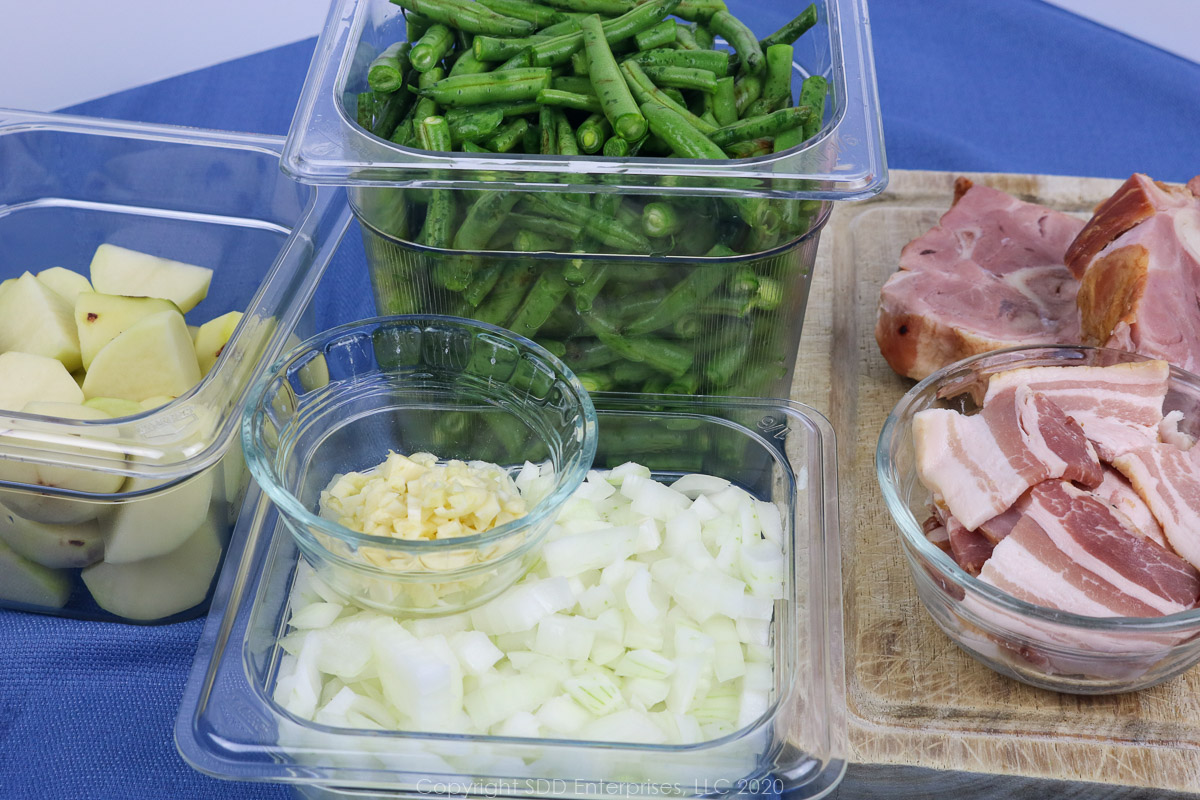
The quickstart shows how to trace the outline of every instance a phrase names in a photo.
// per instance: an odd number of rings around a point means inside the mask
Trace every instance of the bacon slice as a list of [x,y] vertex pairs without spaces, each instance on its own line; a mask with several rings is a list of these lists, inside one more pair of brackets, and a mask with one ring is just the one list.
[[995,394],[977,415],[966,416],[950,410],[930,409],[914,415],[913,430],[918,472],[925,486],[943,499],[951,514],[970,531],[1007,510],[1026,491],[1039,482],[1068,475],[1096,486],[1102,478],[1099,461],[1080,430],[1031,389],[1019,386]]
[[1165,548],[1170,547],[1161,526],[1146,503],[1125,478],[1117,470],[1105,467],[1103,481],[1093,491],[1094,495],[1107,503],[1127,518],[1134,530]]
[[1027,503],[1028,493],[1019,498],[1013,506],[995,517],[982,523],[977,530],[990,541],[993,545],[998,543],[1010,534],[1018,521],[1024,516],[1024,509]]
[[1196,447],[1184,452],[1171,445],[1159,443],[1128,452],[1115,460],[1113,464],[1129,481],[1150,509],[1161,526],[1168,542],[1175,552],[1195,566],[1200,566],[1200,452]]
[[945,521],[951,555],[959,566],[971,575],[979,575],[982,568],[991,556],[995,545],[979,531],[969,530],[953,516],[948,516]]
[[984,401],[985,405],[995,396],[1016,386],[1025,386],[1047,397],[1080,425],[1085,435],[1095,446],[1101,459],[1110,462],[1122,453],[1157,442],[1159,425],[1163,419],[1163,403],[1168,389],[1169,365],[1160,359],[1104,366],[1030,367],[1001,372],[991,376]]
[[935,228],[908,244],[901,252],[898,271],[889,278],[881,292],[875,337],[886,360],[900,374],[919,379],[965,356],[1022,344],[1078,343],[1080,334],[1076,293],[1079,285],[1064,264],[1064,251],[1085,223],[1071,216],[1020,200],[1000,191],[961,179],[956,186],[956,200]]

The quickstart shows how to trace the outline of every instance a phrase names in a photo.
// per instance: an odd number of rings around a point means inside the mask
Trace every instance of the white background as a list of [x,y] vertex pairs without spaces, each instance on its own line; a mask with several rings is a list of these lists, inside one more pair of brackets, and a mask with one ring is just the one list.
[[[323,24],[331,0],[0,0],[0,106],[48,111],[94,98],[317,35]],[[1200,62],[1200,0],[1047,0],[1195,61]]]

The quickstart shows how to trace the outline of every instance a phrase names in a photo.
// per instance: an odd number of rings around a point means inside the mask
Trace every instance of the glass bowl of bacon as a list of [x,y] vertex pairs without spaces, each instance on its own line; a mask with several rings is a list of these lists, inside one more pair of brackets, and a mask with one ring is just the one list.
[[901,532],[901,542],[922,602],[938,626],[965,651],[994,670],[1025,683],[1059,692],[1101,694],[1140,690],[1168,679],[1200,662],[1200,447],[1191,448],[1200,434],[1200,377],[1134,353],[1080,346],[1014,347],[953,363],[917,384],[901,399],[883,426],[876,453],[877,472],[885,501]]

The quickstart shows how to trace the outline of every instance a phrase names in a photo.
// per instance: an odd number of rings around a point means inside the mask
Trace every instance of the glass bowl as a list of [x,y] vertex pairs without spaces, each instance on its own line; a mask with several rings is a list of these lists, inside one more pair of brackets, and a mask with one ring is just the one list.
[[[913,415],[927,408],[951,408],[967,414],[976,409],[990,374],[1021,367],[1081,365],[1103,366],[1147,360],[1144,356],[1120,351],[1079,346],[1013,348],[979,355],[947,366],[918,383],[900,400],[884,424],[876,451],[877,475],[887,507],[900,531],[903,547],[921,602],[939,627],[963,650],[993,670],[1027,684],[1056,691],[1081,694],[1110,694],[1147,688],[1175,676],[1200,661],[1200,609],[1154,618],[1084,616],[1030,604],[968,574],[925,536],[921,522],[928,517],[929,490],[918,479],[912,435]],[[1185,414],[1178,428],[1193,437],[1200,433],[1200,378],[1172,366],[1164,413],[1178,409]]]
[[[478,605],[503,591],[527,571],[560,506],[582,481],[596,451],[596,419],[593,403],[575,376],[554,356],[531,341],[490,325],[452,317],[416,315],[373,319],[332,329],[303,343],[274,365],[252,391],[243,422],[243,439],[249,470],[277,507],[303,555],[329,585],[357,604],[386,611],[428,615],[455,612]],[[539,462],[540,474],[553,474],[540,496],[525,495],[531,506],[524,516],[481,533],[453,538],[408,540],[355,532],[319,514],[319,496],[338,475],[372,470],[392,451],[403,454],[432,453],[440,459],[496,463],[515,476],[527,462]]]

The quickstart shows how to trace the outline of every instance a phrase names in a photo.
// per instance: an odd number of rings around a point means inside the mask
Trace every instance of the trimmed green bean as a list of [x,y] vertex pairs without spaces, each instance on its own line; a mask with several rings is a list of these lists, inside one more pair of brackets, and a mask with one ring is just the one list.
[[727,126],[738,122],[738,113],[735,98],[735,81],[733,77],[725,77],[717,80],[717,87],[714,93],[711,110],[717,123],[722,126]]
[[502,153],[511,151],[522,138],[529,126],[527,121],[523,118],[517,118],[507,122],[495,133],[483,142],[493,152]]
[[500,62],[505,61],[530,48],[537,41],[532,38],[504,38],[484,36],[476,36],[472,46],[472,52],[477,60],[483,62]]
[[372,130],[374,123],[374,119],[377,108],[379,104],[378,96],[372,91],[358,93],[357,97],[356,114],[356,119],[359,126],[367,130]]
[[504,120],[504,114],[498,109],[493,108],[485,110],[481,108],[469,114],[460,114],[446,117],[451,137],[452,144],[461,144],[467,141],[476,142],[485,138],[496,132]]
[[538,338],[534,341],[553,355],[560,359],[564,358],[567,353],[567,344],[561,341],[543,338]]
[[548,4],[567,11],[580,12],[587,14],[596,14],[608,16],[616,16],[626,13],[636,6],[632,0],[545,0]]
[[765,50],[775,44],[792,44],[802,35],[817,24],[817,11],[814,3],[805,8],[799,15],[787,23],[774,33],[760,41],[760,46]]
[[752,75],[746,75],[738,79],[735,84],[735,106],[739,115],[742,115],[747,108],[761,96],[763,87],[762,79]]
[[[633,37],[639,32],[664,20],[682,0],[650,0],[615,18],[602,22],[604,37],[611,46]],[[573,53],[583,48],[582,31],[540,41],[531,47],[534,66],[553,66],[567,62]]]
[[599,16],[591,15],[580,21],[585,50],[588,59],[590,80],[604,112],[617,135],[631,142],[639,139],[646,134],[647,125],[618,67],[605,36]]
[[558,155],[557,127],[553,107],[543,104],[539,111],[538,123],[539,145],[538,152],[542,155]]
[[702,133],[709,133],[717,128],[693,114],[684,106],[672,99],[654,84],[639,64],[628,59],[620,64],[627,84],[639,104],[644,104],[649,101],[655,101],[682,116],[685,120]]
[[764,54],[757,38],[743,22],[724,9],[712,15],[707,24],[711,31],[725,39],[736,51],[747,73],[751,75],[760,75],[764,66]]
[[472,308],[477,308],[484,299],[492,290],[499,280],[504,270],[503,264],[489,264],[476,272],[463,293],[463,298],[469,303]]
[[600,340],[573,338],[565,343],[567,350],[565,359],[572,368],[578,370],[587,370],[608,365],[621,358]]
[[536,100],[540,105],[549,106],[564,107],[593,113],[602,112],[600,99],[591,94],[582,94],[552,89],[544,89],[538,93]]
[[665,142],[675,154],[686,158],[709,159],[726,159],[724,152],[701,132],[689,123],[687,119],[663,104],[652,101],[642,104],[641,109],[647,120],[651,131]]
[[570,287],[559,272],[552,270],[544,270],[540,275],[512,318],[509,328],[516,333],[528,337],[534,336],[566,296]]
[[566,115],[562,110],[558,110],[556,114],[556,122],[558,149],[560,155],[573,156],[579,155],[579,149],[577,144],[575,131],[571,125]]
[[819,131],[823,122],[825,100],[827,89],[827,80],[823,77],[816,74],[805,79],[802,85],[800,95],[800,103],[811,108],[811,115],[804,124],[803,129],[804,141],[816,135]]
[[599,371],[588,371],[586,372],[577,373],[577,377],[585,390],[589,392],[602,392],[611,390],[614,384],[612,376],[607,373]]
[[643,70],[650,79],[658,86],[701,91],[710,93],[716,91],[716,79],[713,73],[706,70],[682,67],[660,66],[643,66]]
[[738,159],[751,158],[769,154],[774,151],[773,138],[765,137],[731,143],[723,147],[725,151],[731,158]]
[[452,0],[390,0],[403,8],[436,22],[471,33],[498,36],[502,35],[517,36],[532,34],[537,27],[531,22],[497,14],[477,3]]
[[664,47],[675,42],[676,38],[677,22],[667,19],[652,27],[639,32],[633,38],[639,51],[647,51]]
[[553,237],[525,229],[516,230],[513,240],[513,250],[524,252],[544,252],[561,250],[561,242]]
[[690,22],[706,23],[716,12],[727,10],[725,3],[721,0],[681,0],[675,11],[675,15]]
[[478,74],[489,71],[492,68],[490,63],[480,61],[475,56],[473,47],[461,52],[455,60],[448,73],[448,77],[455,77],[461,75],[474,74]]
[[521,0],[475,0],[480,4],[495,12],[511,18],[522,19],[532,23],[539,29],[562,21],[567,18],[562,11],[542,5]]
[[715,46],[714,37],[711,31],[704,24],[697,24],[694,33],[695,40],[702,50],[713,50]]
[[534,100],[538,92],[548,87],[551,79],[550,69],[541,68],[510,69],[504,73],[496,72],[458,76],[441,80],[430,87],[418,90],[422,96],[431,98],[441,105],[449,107],[470,106],[509,101]]
[[601,111],[600,113],[592,113],[577,129],[576,135],[578,146],[583,153],[592,154],[602,149],[612,132],[611,124]]
[[587,61],[586,55],[581,49],[571,54],[570,59],[573,75],[580,77],[587,77],[589,74],[589,67]]
[[517,192],[497,191],[487,191],[471,205],[463,222],[459,227],[453,243],[454,249],[465,250],[482,250],[488,241],[505,222],[507,215],[520,197]]
[[628,336],[651,333],[671,324],[680,317],[694,310],[718,288],[725,279],[725,269],[715,265],[692,268],[656,306],[652,311],[627,326],[625,331]]
[[694,360],[694,352],[686,347],[664,339],[648,337],[625,337],[597,310],[581,318],[594,335],[624,358],[639,363],[643,362],[672,377],[678,377],[686,374],[691,367]]
[[709,139],[718,146],[725,147],[736,142],[765,137],[771,137],[783,131],[804,125],[812,114],[812,110],[805,105],[776,111],[764,116],[744,119],[731,125],[721,128],[709,135]]
[[630,143],[626,140],[618,136],[613,136],[603,143],[602,154],[607,157],[623,158],[630,155],[631,147]]
[[526,202],[538,212],[551,215],[581,225],[586,233],[601,242],[626,252],[643,253],[650,253],[650,242],[640,233],[632,230],[613,219],[597,216],[588,206],[567,202],[553,202],[537,193],[530,193],[525,196]]
[[680,50],[658,49],[631,54],[628,58],[643,67],[679,67],[706,70],[718,78],[722,78],[729,74],[729,54],[723,51],[707,50]]
[[703,49],[695,37],[694,29],[690,26],[680,24],[676,33],[676,41],[681,48],[685,51],[698,51]]
[[520,213],[511,213],[508,220],[520,228],[571,241],[577,240],[582,232],[582,226],[561,219],[539,215]]
[[476,319],[503,327],[508,319],[521,303],[537,276],[537,270],[531,266],[506,269],[498,282],[477,309],[475,315]]
[[454,32],[446,25],[439,23],[430,26],[421,39],[412,46],[410,57],[413,68],[420,72],[427,72],[439,64],[450,50],[454,43]]
[[414,97],[407,91],[397,91],[384,96],[381,102],[376,107],[371,132],[382,139],[389,139],[407,112],[413,105]]
[[552,78],[550,89],[571,92],[579,94],[595,94],[590,79],[586,76],[558,76]]
[[428,28],[433,24],[433,20],[416,13],[406,11],[405,16],[406,38],[409,43],[418,41]]
[[372,61],[368,67],[367,76],[368,84],[374,92],[383,93],[390,93],[398,90],[404,85],[406,74],[411,63],[409,42],[398,42],[389,46]]
[[644,207],[642,215],[642,227],[647,236],[654,237],[670,236],[680,231],[683,226],[683,220],[674,207],[664,202],[651,202]]
[[791,86],[794,51],[790,44],[776,44],[766,48],[766,75],[763,86],[762,100],[769,104],[768,112],[791,105]]

